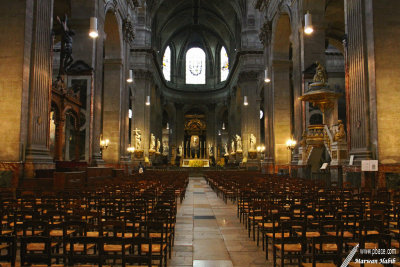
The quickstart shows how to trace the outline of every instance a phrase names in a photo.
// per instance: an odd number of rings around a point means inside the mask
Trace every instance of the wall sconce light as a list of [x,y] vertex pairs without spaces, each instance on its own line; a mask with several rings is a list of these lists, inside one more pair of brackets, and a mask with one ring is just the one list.
[[305,25],[304,30],[305,34],[309,35],[313,33],[314,29],[313,28],[312,21],[312,17],[308,10],[307,13],[305,15]]
[[295,147],[297,142],[296,141],[292,139],[288,139],[286,143],[287,149],[293,151]]
[[222,130],[225,130],[225,125],[223,121],[222,126]]
[[243,103],[246,107],[248,104],[248,100],[247,96],[244,96],[244,103]]
[[221,132],[222,131],[218,130],[218,135],[221,136]]
[[167,123],[166,129],[169,130],[169,123]]
[[103,139],[103,137],[104,136],[100,135],[100,149],[102,150],[107,149],[110,141],[108,140],[110,139]]
[[127,149],[128,153],[132,154],[133,152],[134,154],[135,148],[129,144],[129,147]]
[[129,70],[129,75],[127,79],[127,81],[128,83],[132,83],[133,81],[133,70]]
[[145,104],[148,106],[150,106],[150,96],[146,96],[146,100]]
[[258,145],[257,150],[258,152],[263,153],[265,150],[265,146],[263,145],[259,146]]
[[91,17],[90,20],[90,25],[89,36],[94,39],[95,38],[99,37],[98,36],[97,22],[97,18],[95,17]]
[[264,78],[265,83],[270,83],[270,79],[268,75],[268,71],[269,70],[265,69],[265,73]]

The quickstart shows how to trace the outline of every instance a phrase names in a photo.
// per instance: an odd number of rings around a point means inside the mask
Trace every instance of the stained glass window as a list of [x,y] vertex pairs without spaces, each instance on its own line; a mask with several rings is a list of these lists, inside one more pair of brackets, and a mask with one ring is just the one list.
[[187,51],[186,56],[186,84],[205,84],[206,82],[205,68],[206,62],[205,57],[206,59],[205,53],[201,48],[195,47],[197,48],[192,48]]
[[170,81],[171,79],[171,50],[169,46],[168,46],[165,51],[164,53],[163,60],[163,64],[162,69],[163,67],[163,73],[165,80]]
[[221,81],[225,81],[227,78],[229,74],[229,59],[225,47],[222,47],[220,53],[221,72]]

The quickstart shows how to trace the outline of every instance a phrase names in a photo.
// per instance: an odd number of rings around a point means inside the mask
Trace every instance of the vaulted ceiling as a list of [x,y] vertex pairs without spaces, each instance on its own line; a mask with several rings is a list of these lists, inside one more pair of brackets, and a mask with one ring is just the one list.
[[207,49],[211,49],[215,47],[216,43],[226,46],[228,51],[232,51],[240,42],[241,20],[244,9],[243,0],[163,0],[153,6],[152,30],[153,34],[153,45],[159,50],[163,50],[166,46],[172,42],[175,47],[177,56],[188,46],[198,46]]

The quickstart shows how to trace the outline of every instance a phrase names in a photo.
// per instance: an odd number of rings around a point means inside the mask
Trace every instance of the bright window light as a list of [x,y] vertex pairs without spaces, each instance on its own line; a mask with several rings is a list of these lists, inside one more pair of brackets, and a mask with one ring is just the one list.
[[186,84],[205,84],[206,82],[205,67],[206,63],[205,56],[205,52],[200,48],[192,48],[187,51],[186,56]]
[[169,46],[168,46],[165,51],[164,53],[163,60],[163,64],[162,69],[163,67],[163,73],[165,80],[170,81],[171,79],[171,50]]
[[221,72],[221,82],[226,80],[229,74],[229,59],[225,47],[222,47],[220,53]]

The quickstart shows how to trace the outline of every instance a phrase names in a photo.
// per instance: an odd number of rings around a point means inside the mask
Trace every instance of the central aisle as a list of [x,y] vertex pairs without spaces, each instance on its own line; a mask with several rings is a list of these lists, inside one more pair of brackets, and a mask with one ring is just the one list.
[[178,210],[176,226],[176,235],[172,258],[168,261],[168,266],[222,267],[271,266],[273,265],[265,260],[265,252],[263,252],[261,246],[257,248],[256,243],[249,238],[243,224],[240,223],[236,213],[236,205],[231,203],[225,204],[210,188],[203,177],[191,177],[189,183],[185,199],[182,204],[178,206]]

